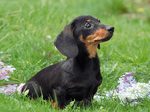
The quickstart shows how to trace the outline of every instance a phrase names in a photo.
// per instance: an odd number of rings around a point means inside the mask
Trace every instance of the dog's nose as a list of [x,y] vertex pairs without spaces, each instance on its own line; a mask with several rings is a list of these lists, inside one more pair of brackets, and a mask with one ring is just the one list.
[[110,32],[114,32],[114,27],[109,27],[111,26],[107,27],[106,26],[106,30]]

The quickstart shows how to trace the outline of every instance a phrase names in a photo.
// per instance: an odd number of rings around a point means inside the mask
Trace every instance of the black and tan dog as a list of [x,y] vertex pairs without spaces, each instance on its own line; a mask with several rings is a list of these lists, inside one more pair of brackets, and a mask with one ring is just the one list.
[[103,24],[101,24],[100,20],[97,19],[91,16],[82,16],[75,18],[70,24],[65,27],[63,31],[59,34],[55,42],[55,44],[56,48],[64,55],[68,57],[65,61],[57,63],[51,66],[45,68],[39,72],[28,81],[27,82],[23,88],[22,91],[29,90],[28,96],[31,98],[36,98],[41,96],[45,99],[49,99],[54,102],[61,108],[62,108],[70,102],[70,101],[74,100],[78,102],[82,101],[84,105],[90,104],[91,101],[98,88],[102,81],[102,77],[100,71],[100,67],[99,60],[97,55],[96,50],[99,46],[100,43],[109,40],[112,36],[114,31],[114,27],[107,26]]

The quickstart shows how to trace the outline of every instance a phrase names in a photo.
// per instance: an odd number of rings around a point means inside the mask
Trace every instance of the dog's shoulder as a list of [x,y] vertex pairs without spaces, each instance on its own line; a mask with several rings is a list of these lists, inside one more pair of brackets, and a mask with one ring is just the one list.
[[62,63],[61,68],[62,70],[66,72],[71,73],[73,72],[73,68],[74,62],[73,58],[70,58],[68,59]]

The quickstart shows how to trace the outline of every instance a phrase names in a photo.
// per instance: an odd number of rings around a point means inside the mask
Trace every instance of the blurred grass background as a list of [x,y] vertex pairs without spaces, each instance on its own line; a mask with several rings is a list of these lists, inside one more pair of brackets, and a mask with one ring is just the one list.
[[[134,72],[136,77],[138,81],[147,82],[150,78],[150,0],[85,0],[56,0],[31,0],[0,0],[0,60],[8,64],[12,65],[17,69],[12,76],[10,80],[14,80],[18,82],[24,82],[27,80],[37,72],[48,65],[53,64],[60,61],[65,58],[55,48],[53,44],[55,38],[65,25],[67,24],[74,18],[81,15],[90,15],[94,16],[98,18],[105,24],[111,25],[115,27],[115,32],[113,38],[108,42],[101,44],[101,48],[98,52],[101,63],[101,68],[104,81],[99,89],[99,93],[112,89],[116,87],[118,78],[125,72],[129,71]],[[30,111],[37,112],[46,111],[44,112],[53,111],[58,111],[51,108],[50,104],[40,99],[39,101],[33,101],[26,98],[18,95],[14,95],[10,96],[0,95],[0,112],[12,111],[17,112],[22,111],[23,112]],[[86,109],[82,109],[78,108],[73,110],[68,106],[64,111],[93,111],[97,112],[102,111],[118,112],[127,111],[142,111],[146,112],[150,111],[149,102],[148,100],[144,100],[142,103],[135,107],[131,107],[128,105],[122,106],[119,101],[113,100],[105,100],[98,102],[93,102],[93,106]]]

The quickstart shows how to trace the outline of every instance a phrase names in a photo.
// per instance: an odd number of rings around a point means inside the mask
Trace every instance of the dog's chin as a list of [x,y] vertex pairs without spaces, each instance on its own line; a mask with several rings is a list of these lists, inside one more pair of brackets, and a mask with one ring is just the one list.
[[93,39],[93,43],[99,43],[107,41],[111,39],[113,35],[113,32],[109,32],[107,36],[105,37],[98,36]]
[[111,39],[113,35],[113,33],[111,33],[111,34],[107,36],[107,37],[100,40],[99,41],[100,43],[103,42],[107,41]]
[[98,44],[102,42],[104,42],[110,40],[112,36],[107,37],[102,39],[96,40],[92,43],[97,43]]

